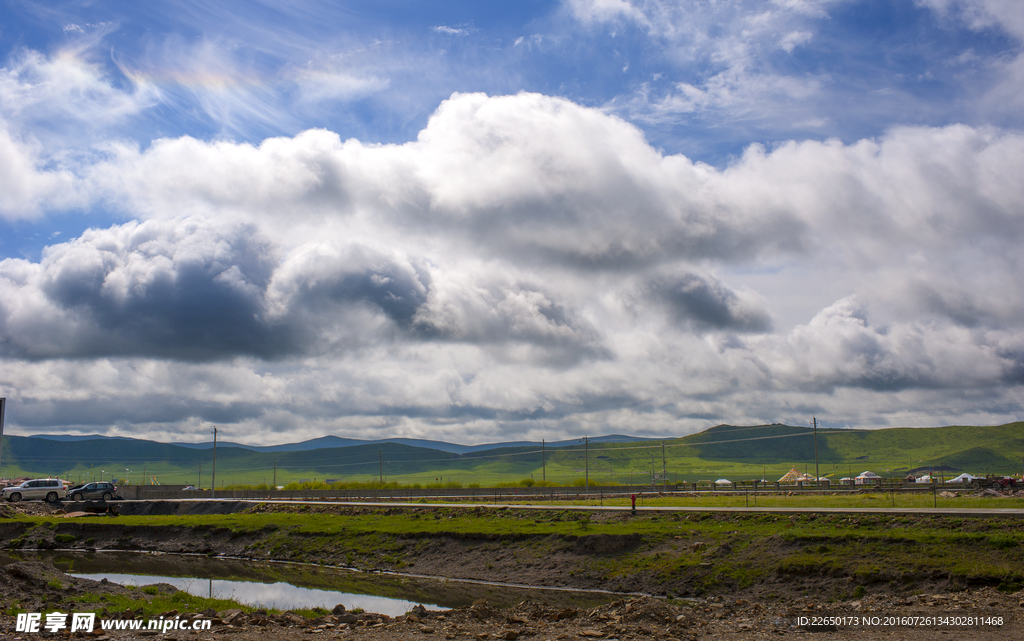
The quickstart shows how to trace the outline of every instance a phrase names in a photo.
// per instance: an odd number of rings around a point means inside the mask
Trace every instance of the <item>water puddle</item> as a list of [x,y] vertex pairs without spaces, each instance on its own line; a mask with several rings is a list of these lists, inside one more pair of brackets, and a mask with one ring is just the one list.
[[[289,610],[294,609],[320,607],[330,610],[338,603],[344,604],[348,610],[360,608],[366,611],[395,616],[403,614],[416,605],[414,601],[337,591],[306,588],[282,582],[268,583],[185,577],[106,573],[86,573],[70,572],[72,576],[97,580],[105,579],[122,585],[139,586],[161,583],[166,583],[196,596],[233,600],[244,604],[270,609]],[[423,603],[430,609],[448,609],[435,603]]]
[[485,598],[493,606],[506,607],[528,600],[554,607],[592,607],[620,597],[609,593],[534,588],[354,571],[313,565],[252,561],[201,556],[126,552],[26,552],[0,555],[0,565],[22,560],[44,560],[75,576],[133,586],[167,583],[196,596],[232,599],[251,606],[282,609],[323,607],[329,610],[340,603],[350,610],[356,608],[393,616],[402,615],[418,603],[433,609],[457,608]]

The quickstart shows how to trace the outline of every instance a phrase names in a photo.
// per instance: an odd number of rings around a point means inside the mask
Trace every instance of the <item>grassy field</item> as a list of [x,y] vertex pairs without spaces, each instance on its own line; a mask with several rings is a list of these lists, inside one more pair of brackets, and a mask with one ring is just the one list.
[[[1009,497],[1003,498],[964,496],[953,498],[938,496],[933,497],[931,493],[885,493],[879,492],[870,494],[820,495],[803,494],[790,496],[775,493],[721,494],[717,493],[679,497],[642,494],[638,496],[637,507],[648,507],[727,508],[731,507],[826,508],[843,509],[854,508],[934,508],[1009,509],[1024,509],[1024,497]],[[631,501],[627,496],[583,501],[559,501],[561,505],[593,505],[630,507]],[[531,499],[525,498],[520,503],[529,503]]]
[[[809,428],[779,425],[749,427],[719,426],[695,435],[662,441],[609,444],[547,448],[543,455],[538,447],[504,448],[461,456],[442,451],[396,444],[365,445],[294,452],[267,453],[227,447],[217,449],[217,486],[285,484],[309,480],[384,481],[409,485],[439,483],[488,486],[522,479],[547,480],[568,485],[588,477],[593,484],[646,484],[665,470],[669,482],[764,479],[774,481],[793,468],[815,473],[814,436]],[[990,427],[962,426],[870,430],[818,429],[818,467],[822,476],[837,479],[870,470],[882,476],[901,477],[909,473],[954,476],[960,472],[1012,474],[1021,472],[1024,453],[1024,422]],[[135,484],[146,483],[211,485],[212,452],[138,440],[122,447],[104,441],[47,442],[42,452],[36,439],[14,438],[4,439],[4,477],[57,475],[74,482],[115,478]]]
[[[626,512],[588,514],[564,510],[544,511],[452,508],[358,509],[308,505],[267,508],[281,511],[213,516],[167,516],[123,517],[103,523],[137,542],[165,540],[172,531],[188,540],[223,546],[224,552],[243,556],[417,572],[424,561],[440,556],[448,568],[462,568],[485,558],[488,573],[496,579],[523,577],[526,572],[562,572],[549,579],[577,587],[649,592],[678,596],[757,590],[762,599],[773,593],[821,592],[837,599],[854,597],[859,590],[932,591],[970,585],[993,585],[1010,592],[1024,587],[1024,525],[1019,519],[888,515],[803,514],[799,515],[692,513],[630,515]],[[18,546],[78,527],[62,519],[20,516],[6,521],[11,532],[22,523]],[[612,552],[591,553],[582,540],[600,535],[596,541],[632,541]]]

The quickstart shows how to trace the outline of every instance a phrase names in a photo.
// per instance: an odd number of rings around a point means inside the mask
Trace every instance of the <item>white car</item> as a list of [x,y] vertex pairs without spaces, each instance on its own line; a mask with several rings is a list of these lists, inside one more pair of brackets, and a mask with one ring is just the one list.
[[19,485],[4,488],[0,494],[2,498],[10,502],[17,502],[23,500],[40,499],[52,502],[67,498],[67,485],[59,479],[35,479],[23,482]]

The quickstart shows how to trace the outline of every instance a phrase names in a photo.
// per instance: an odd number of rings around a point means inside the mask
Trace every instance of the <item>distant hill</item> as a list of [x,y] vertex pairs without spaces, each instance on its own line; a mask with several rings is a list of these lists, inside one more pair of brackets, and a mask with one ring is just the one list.
[[[813,471],[815,460],[814,431],[807,427],[772,424],[755,426],[719,425],[699,433],[673,439],[655,439],[618,435],[569,440],[547,443],[516,441],[471,446],[416,439],[366,441],[329,436],[298,443],[259,447],[217,442],[217,478],[219,483],[284,483],[303,479],[396,480],[407,483],[457,480],[466,484],[528,479],[570,482],[584,478],[624,483],[648,482],[665,470],[671,479],[754,478],[779,476],[793,466]],[[959,426],[865,430],[818,428],[817,433],[817,460],[822,474],[843,475],[870,470],[882,475],[903,475],[910,471],[970,472],[975,474],[1020,472],[1024,447],[1024,422],[991,427]],[[70,479],[108,477],[150,481],[155,475],[162,482],[207,483],[213,463],[212,443],[195,444],[163,443],[124,437],[7,436],[3,439],[3,475],[64,475]]]
[[[218,447],[236,447],[258,452],[287,452],[391,443],[438,450],[460,454],[502,448],[529,447],[541,447],[541,442],[519,441],[472,445],[455,444],[442,441],[402,438],[395,438],[372,440],[351,439],[330,435],[296,443],[289,443],[267,446],[257,446],[219,440]],[[58,441],[78,441],[112,439],[132,441],[139,441],[139,439],[118,436],[112,437],[97,435],[84,436],[72,435],[39,435],[30,437]],[[609,435],[590,438],[590,443],[616,443],[654,440],[650,438],[620,435]],[[174,442],[167,444],[192,449],[213,449],[213,440],[196,443]],[[558,448],[580,442],[579,438],[569,440],[548,442],[547,446]]]

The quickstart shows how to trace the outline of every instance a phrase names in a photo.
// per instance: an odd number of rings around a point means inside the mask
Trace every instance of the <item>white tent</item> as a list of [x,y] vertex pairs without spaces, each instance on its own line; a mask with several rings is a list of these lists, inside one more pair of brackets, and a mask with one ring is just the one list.
[[932,477],[928,475],[924,475],[916,479],[915,482],[923,484],[930,483],[932,479]]
[[722,478],[715,481],[716,486],[717,485],[732,485],[732,483],[730,480]]
[[854,479],[856,484],[864,484],[870,480],[878,479],[882,477],[870,471],[864,471]]
[[948,480],[947,479],[946,483],[959,483],[970,482],[979,478],[981,478],[967,473],[964,473],[956,477]]

